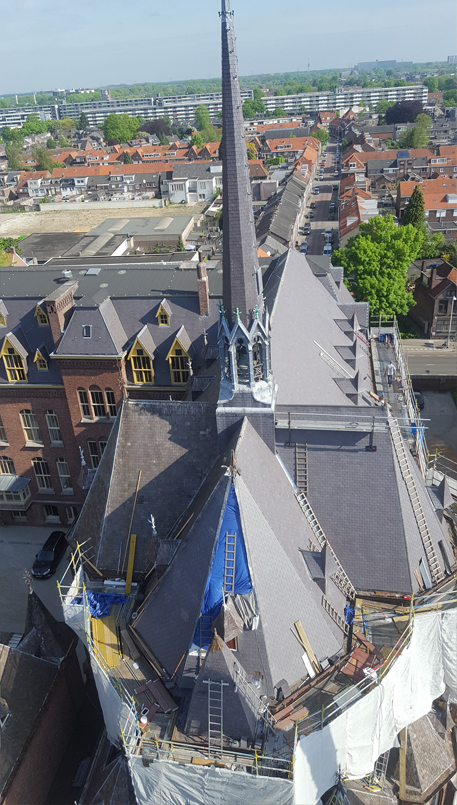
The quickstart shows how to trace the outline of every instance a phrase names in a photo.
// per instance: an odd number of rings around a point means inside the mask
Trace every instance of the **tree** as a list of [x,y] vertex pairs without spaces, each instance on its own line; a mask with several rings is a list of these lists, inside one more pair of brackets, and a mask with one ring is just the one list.
[[25,122],[22,127],[22,133],[27,136],[27,135],[31,135],[43,133],[47,131],[46,122],[42,121],[37,113],[31,113],[27,118]]
[[12,253],[13,247],[17,253],[20,257],[22,253],[18,245],[24,236],[18,238],[6,237],[0,237],[0,252],[5,252]]
[[200,133],[198,132],[197,132],[192,135],[191,141],[191,145],[196,147],[198,148],[202,148],[203,144],[203,139]]
[[63,148],[71,146],[71,141],[67,138],[63,137],[65,136],[60,135],[58,139],[58,147]]
[[411,197],[404,211],[402,218],[402,226],[411,225],[418,229],[422,229],[425,224],[424,197],[418,185],[414,189]]
[[126,152],[123,152],[123,163],[126,164],[133,164],[133,160],[129,152],[128,151],[124,151]]
[[419,254],[423,239],[423,234],[411,225],[397,227],[392,216],[373,217],[366,223],[361,223],[358,235],[349,239],[346,246],[335,251],[332,256],[332,265],[344,266],[345,280],[356,301],[369,301],[371,314],[389,317],[396,315],[405,315],[414,303],[412,295],[406,290],[407,270]]
[[22,151],[23,147],[23,136],[21,130],[17,129],[12,129],[9,127],[4,127],[2,130],[2,135],[5,142],[7,143],[9,142],[14,143],[19,146]]
[[36,145],[32,149],[32,153],[34,158],[36,162],[36,170],[43,171],[47,171],[52,172],[54,165],[51,155],[47,149],[41,146]]
[[382,100],[377,103],[375,110],[379,117],[378,123],[382,126],[385,122],[385,115],[388,109],[394,106],[394,102],[392,101]]
[[203,142],[221,142],[221,136],[222,130],[213,126],[214,125],[210,125],[204,129],[201,133],[202,138]]
[[51,150],[56,148],[56,143],[54,139],[52,138],[48,138],[46,143],[46,147]]
[[159,140],[161,145],[163,145],[167,146],[169,143],[169,142],[166,135],[163,133],[162,132],[159,136]]
[[445,251],[446,245],[445,237],[442,232],[431,234],[429,230],[424,226],[423,235],[423,240],[421,250],[418,256],[419,259],[432,259],[441,255]]
[[253,92],[253,102],[254,110],[256,114],[265,114],[265,106],[262,100],[263,96],[262,92],[259,88],[255,88]]
[[256,153],[255,149],[252,145],[250,146],[249,146],[247,150],[248,160],[254,160],[256,157]]
[[66,117],[58,121],[55,121],[55,128],[63,130],[67,130],[76,129],[77,127],[76,121],[68,117]]
[[125,143],[134,137],[139,127],[137,119],[126,114],[116,114],[112,113],[106,117],[103,123],[103,131],[105,139],[108,140],[115,138],[121,143]]
[[208,108],[204,104],[200,104],[197,108],[195,112],[195,124],[198,131],[201,131],[207,127],[210,123],[210,116]]
[[441,253],[441,257],[455,267],[457,267],[457,244],[454,242],[445,245]]
[[322,128],[318,129],[312,130],[311,135],[317,139],[324,145],[330,140],[330,136],[327,130]]
[[161,133],[167,135],[171,134],[171,128],[168,119],[163,118],[159,118],[158,120],[141,123],[141,130],[149,134],[153,134],[160,135]]
[[176,250],[177,252],[181,252],[185,251],[185,249],[183,241],[181,236],[179,236],[178,239]]
[[254,118],[256,114],[253,102],[249,99],[247,99],[243,104],[242,108],[243,116],[245,119],[249,119]]
[[85,112],[82,112],[79,119],[78,124],[79,129],[84,130],[88,128],[89,126],[89,121],[87,116]]
[[431,93],[436,93],[438,90],[438,78],[434,77],[428,77],[423,80],[423,84],[428,87],[428,92]]
[[351,145],[350,141],[345,138],[343,138],[341,145],[341,150],[343,151]]
[[414,122],[418,115],[422,113],[422,103],[419,101],[400,101],[395,103],[392,107],[388,108],[385,114],[386,124],[399,123]]
[[9,170],[14,171],[22,169],[22,149],[17,143],[13,142],[8,142],[5,148],[6,156]]

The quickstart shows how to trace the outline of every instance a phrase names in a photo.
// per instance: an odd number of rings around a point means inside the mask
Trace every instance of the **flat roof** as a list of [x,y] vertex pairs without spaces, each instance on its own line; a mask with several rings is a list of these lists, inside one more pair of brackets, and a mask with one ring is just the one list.
[[90,235],[100,235],[109,232],[116,234],[120,234],[134,236],[149,235],[147,236],[174,235],[179,236],[189,225],[192,221],[194,216],[167,216],[165,213],[163,217],[125,218],[118,218],[106,219],[101,223],[90,231]]

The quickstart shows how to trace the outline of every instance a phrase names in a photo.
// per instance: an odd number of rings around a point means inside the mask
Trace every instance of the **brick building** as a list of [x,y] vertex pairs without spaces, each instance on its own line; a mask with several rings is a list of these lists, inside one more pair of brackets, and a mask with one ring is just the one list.
[[3,523],[62,524],[69,526],[75,522],[110,435],[122,397],[154,399],[183,399],[192,392],[193,369],[204,364],[207,351],[216,345],[217,298],[221,297],[221,275],[216,262],[156,264],[143,257],[54,260],[44,266],[3,270],[0,309],[0,514]]
[[417,281],[414,293],[415,306],[410,311],[411,318],[418,324],[429,338],[446,338],[450,335],[454,339],[457,332],[457,306],[455,302],[457,295],[457,269],[445,261],[431,262],[423,266],[420,277]]

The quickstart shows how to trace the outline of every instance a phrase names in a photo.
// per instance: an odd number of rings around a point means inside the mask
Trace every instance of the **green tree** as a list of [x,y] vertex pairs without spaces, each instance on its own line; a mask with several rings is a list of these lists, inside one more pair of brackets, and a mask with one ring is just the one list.
[[169,143],[167,136],[163,133],[161,133],[157,136],[159,136],[159,140],[161,145],[168,145]]
[[56,148],[56,143],[54,139],[52,138],[48,138],[46,143],[46,147],[51,150]]
[[311,135],[317,139],[324,145],[330,140],[330,136],[327,130],[322,128],[318,129],[312,130]]
[[71,145],[71,141],[67,138],[63,137],[65,136],[60,135],[58,139],[58,146],[61,148],[70,147]]
[[341,150],[343,151],[351,145],[350,141],[345,138],[343,138],[341,145]]
[[62,130],[67,130],[76,129],[77,127],[76,121],[68,117],[66,117],[58,121],[55,121],[55,127]]
[[22,151],[23,145],[23,136],[21,130],[17,129],[13,129],[9,127],[4,127],[2,130],[2,135],[5,142],[7,143],[9,142],[14,143],[19,146]]
[[270,116],[273,117],[287,117],[287,113],[281,107],[277,107],[271,114]]
[[256,157],[256,153],[255,149],[252,145],[250,146],[249,146],[247,150],[248,160],[254,160]]
[[424,227],[423,234],[423,240],[421,250],[418,256],[421,259],[430,259],[441,256],[446,247],[446,242],[443,233],[439,232],[432,234],[430,232],[426,227]]
[[202,135],[198,132],[197,132],[192,135],[191,142],[191,146],[194,146],[198,148],[202,148],[203,144],[203,140]]
[[178,252],[184,252],[185,250],[184,244],[181,236],[179,236],[178,239],[176,250]]
[[47,149],[41,146],[37,145],[32,148],[32,153],[34,158],[36,162],[36,170],[44,171],[48,171],[52,172],[54,165],[51,155]]
[[242,110],[244,119],[248,119],[255,118],[256,113],[255,112],[254,104],[253,104],[252,100],[248,99],[243,103]]
[[88,128],[89,126],[89,121],[86,113],[82,112],[79,119],[78,124],[79,129],[84,130]]
[[254,110],[256,114],[265,114],[265,106],[262,100],[263,94],[260,88],[254,88],[253,93],[253,102]]
[[214,125],[208,125],[201,133],[201,137],[202,135],[203,142],[221,142],[221,136],[222,130],[213,126]]
[[25,122],[22,127],[22,132],[25,136],[43,133],[47,131],[46,122],[42,121],[37,113],[31,113],[27,118]]
[[112,113],[105,118],[103,125],[103,133],[106,140],[117,139],[121,143],[125,143],[134,137],[139,127],[137,119],[126,114],[116,114]]
[[24,236],[18,238],[6,237],[0,237],[0,252],[6,252],[11,253],[14,248],[18,255],[22,254],[19,246],[18,245]]
[[409,201],[405,208],[402,218],[402,225],[411,225],[420,230],[425,224],[424,197],[418,185],[416,185]]
[[123,152],[123,163],[126,164],[133,164],[133,160],[129,152],[128,151],[124,151],[126,152]]
[[198,131],[201,131],[207,127],[210,123],[210,116],[208,108],[204,104],[200,104],[197,108],[195,112],[195,124]]
[[9,170],[15,171],[22,169],[22,149],[17,143],[13,142],[8,142],[5,148],[6,156]]
[[345,282],[357,301],[369,301],[371,314],[389,317],[396,315],[405,315],[414,303],[412,294],[407,291],[406,285],[408,268],[418,255],[422,244],[423,234],[411,225],[397,227],[391,215],[384,217],[373,217],[366,223],[361,223],[358,235],[349,239],[346,246],[335,251],[332,256],[332,265],[344,266]]
[[428,87],[428,92],[431,93],[436,93],[438,90],[438,78],[436,77],[428,77],[423,80],[423,84]]
[[441,253],[441,257],[455,267],[457,267],[457,246],[456,242],[452,242],[445,245]]

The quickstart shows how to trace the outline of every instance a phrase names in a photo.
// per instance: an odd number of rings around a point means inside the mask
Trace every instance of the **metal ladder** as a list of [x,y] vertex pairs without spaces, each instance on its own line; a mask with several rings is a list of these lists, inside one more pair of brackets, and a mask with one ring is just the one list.
[[372,791],[382,791],[384,790],[388,760],[389,762],[390,748],[388,751],[379,756],[376,762],[374,770],[371,775],[370,775],[363,779],[367,784],[363,787],[367,790]]
[[308,493],[308,448],[307,444],[301,444],[295,443],[295,469],[297,490],[306,494]]
[[226,532],[225,553],[224,580],[224,587],[223,589],[224,595],[235,595],[235,570],[236,548],[236,531],[233,535]]
[[436,584],[444,578],[444,574],[439,565],[438,559],[434,548],[424,512],[422,507],[414,478],[411,472],[403,438],[396,419],[392,417],[389,421],[392,441],[394,445],[401,473],[407,489],[423,546],[425,551],[433,583]]
[[212,616],[208,615],[200,614],[200,650],[203,646],[211,644],[213,634],[212,629]]
[[229,684],[222,681],[206,680],[202,681],[208,685],[208,755],[210,756],[212,748],[216,748],[223,752],[223,687]]
[[252,686],[247,680],[239,666],[236,666],[235,671],[235,690],[238,688],[250,703],[252,711],[256,713],[258,719],[262,719],[264,723],[272,728],[276,725],[276,719],[272,714],[267,704],[257,695]]
[[328,541],[324,532],[304,492],[296,493],[296,498],[310,525],[322,549],[326,544],[336,563],[338,570],[336,574],[332,577],[335,583],[344,594],[353,597],[355,594],[355,589]]

